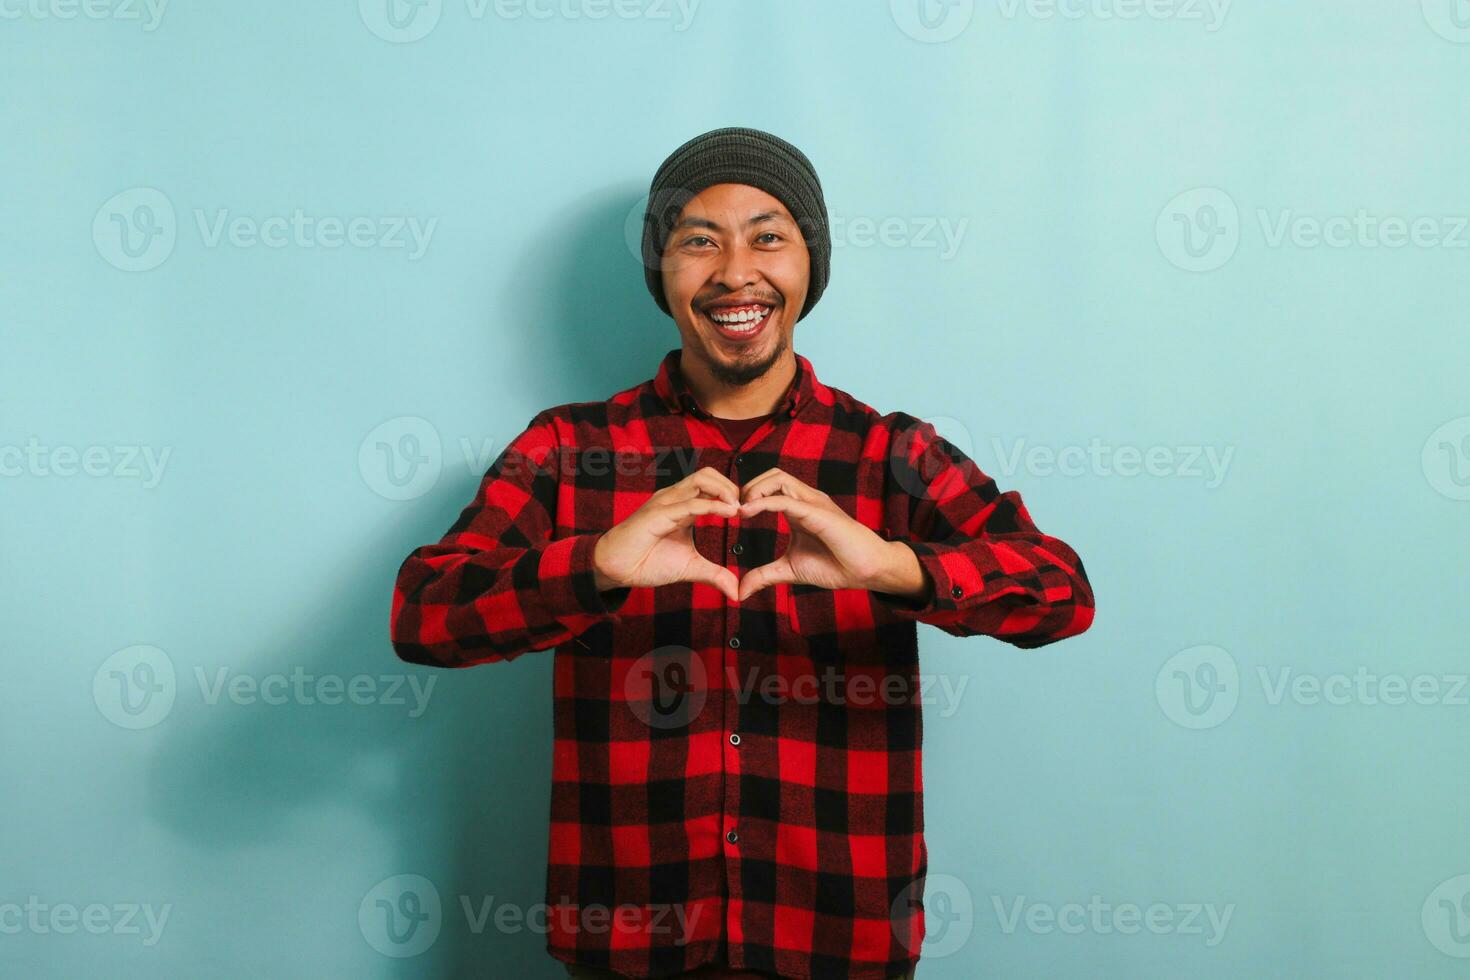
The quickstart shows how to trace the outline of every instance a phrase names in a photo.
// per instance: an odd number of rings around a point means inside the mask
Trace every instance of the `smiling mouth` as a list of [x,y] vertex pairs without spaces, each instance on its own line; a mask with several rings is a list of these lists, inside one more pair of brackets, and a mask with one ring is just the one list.
[[724,307],[712,310],[706,309],[701,314],[714,328],[717,334],[725,339],[736,342],[747,342],[762,333],[765,326],[771,321],[775,307],[763,304],[748,304],[736,307]]

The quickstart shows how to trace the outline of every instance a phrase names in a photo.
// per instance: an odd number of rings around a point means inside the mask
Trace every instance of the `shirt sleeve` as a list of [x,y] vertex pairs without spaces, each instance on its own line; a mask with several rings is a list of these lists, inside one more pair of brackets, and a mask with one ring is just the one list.
[[1042,646],[1087,630],[1094,618],[1094,596],[1081,560],[1068,544],[1037,529],[1017,491],[999,492],[995,482],[958,448],[939,435],[932,424],[901,412],[887,416],[890,428],[884,509],[888,538],[909,546],[934,584],[932,592],[924,604],[874,590],[872,597],[897,616],[928,623],[956,636],[988,635],[1024,649]]
[[620,588],[598,593],[591,556],[601,532],[575,534],[553,539],[561,466],[555,426],[548,411],[538,414],[493,462],[482,479],[475,497],[439,542],[417,548],[402,562],[394,585],[389,631],[396,654],[404,661],[432,666],[459,667],[512,658],[528,651],[545,649],[569,640],[601,620],[614,618],[631,590]]

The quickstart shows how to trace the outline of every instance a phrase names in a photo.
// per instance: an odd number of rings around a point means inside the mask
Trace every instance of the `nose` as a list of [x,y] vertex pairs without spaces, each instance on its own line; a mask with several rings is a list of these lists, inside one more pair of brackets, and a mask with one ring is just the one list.
[[758,282],[761,278],[758,266],[756,251],[738,240],[725,250],[721,261],[712,278],[728,292],[737,292],[752,283]]

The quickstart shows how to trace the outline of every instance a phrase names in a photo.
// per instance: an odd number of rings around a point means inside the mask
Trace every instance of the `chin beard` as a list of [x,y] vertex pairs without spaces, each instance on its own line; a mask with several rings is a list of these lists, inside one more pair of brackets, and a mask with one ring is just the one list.
[[739,387],[747,385],[761,377],[777,362],[787,349],[786,337],[783,331],[767,356],[756,361],[740,360],[732,364],[724,362],[720,358],[706,354],[706,362],[712,376],[721,383],[730,386]]

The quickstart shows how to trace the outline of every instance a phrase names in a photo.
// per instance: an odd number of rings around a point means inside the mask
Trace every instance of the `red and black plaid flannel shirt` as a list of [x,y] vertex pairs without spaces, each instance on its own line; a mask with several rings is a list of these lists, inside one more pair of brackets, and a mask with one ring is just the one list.
[[[999,492],[993,480],[923,420],[899,411],[884,415],[818,380],[805,357],[775,414],[735,448],[681,380],[677,348],[665,357],[655,378],[601,401],[566,404],[540,412],[490,466],[474,499],[441,541],[410,553],[398,573],[391,614],[391,641],[402,660],[458,668],[554,647],[554,762],[547,889],[547,951],[559,959],[644,977],[664,976],[714,961],[794,978],[889,977],[917,962],[924,935],[923,886],[928,864],[923,834],[920,677],[915,623],[926,622],[956,636],[986,635],[1029,649],[1080,633],[1093,622],[1093,595],[1081,561],[1069,545],[1036,529],[1017,492]],[[864,590],[777,584],[736,605],[702,582],[596,591],[592,553],[599,535],[633,513],[652,493],[707,465],[740,484],[774,466],[829,495],[844,511],[882,536],[910,546],[935,585],[927,605]],[[768,511],[743,520],[701,514],[692,529],[698,552],[740,574],[783,554],[790,533],[784,515]]]

